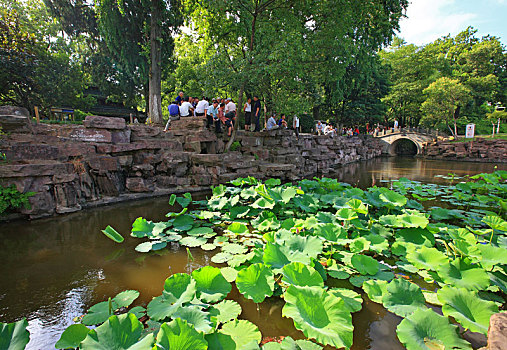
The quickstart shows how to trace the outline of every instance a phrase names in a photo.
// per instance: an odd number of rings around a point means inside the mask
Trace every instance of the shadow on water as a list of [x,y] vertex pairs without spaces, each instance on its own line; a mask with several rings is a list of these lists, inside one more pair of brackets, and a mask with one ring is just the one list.
[[[26,349],[52,349],[64,328],[73,323],[73,318],[82,314],[92,305],[126,289],[136,289],[142,294],[135,304],[144,306],[155,296],[160,296],[164,280],[173,273],[182,272],[189,273],[195,269],[210,264],[214,252],[204,252],[199,249],[190,249],[195,259],[192,263],[188,261],[186,251],[175,245],[157,253],[145,254],[137,253],[134,249],[140,241],[129,236],[132,222],[139,216],[155,221],[163,220],[167,212],[176,209],[168,207],[167,198],[153,199],[98,208],[48,219],[0,224],[0,242],[2,246],[0,253],[0,321],[12,322],[24,317],[28,318],[31,341]],[[361,163],[352,164],[339,169],[332,176],[340,180],[364,188],[374,185],[381,185],[382,181],[406,177],[412,180],[428,182],[446,182],[433,176],[453,172],[460,175],[494,171],[494,164],[487,164],[428,161],[411,158],[383,158]],[[396,337],[395,330],[401,319],[365,298],[362,311],[353,315],[355,328],[353,349],[403,349]],[[289,335],[297,339],[304,336],[295,329],[291,320],[280,317],[283,303],[280,299],[273,298],[259,306],[241,296],[235,288],[228,297],[241,303],[243,309],[242,317],[256,323],[265,337],[285,336]],[[109,224],[125,236],[124,244],[116,244],[99,232]]]

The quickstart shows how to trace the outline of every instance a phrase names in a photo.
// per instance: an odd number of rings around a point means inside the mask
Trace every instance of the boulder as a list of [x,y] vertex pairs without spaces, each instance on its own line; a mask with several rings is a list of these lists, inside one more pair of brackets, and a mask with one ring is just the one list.
[[507,349],[507,312],[502,312],[492,316],[490,319],[490,323],[488,333],[488,350],[503,350]]
[[33,129],[32,124],[30,120],[30,115],[27,109],[22,107],[8,106],[0,106],[0,126],[3,132],[16,133],[33,133]]
[[126,181],[126,188],[131,192],[137,192],[135,193],[143,192],[147,192],[151,191],[151,184],[146,180],[145,179],[136,177],[137,178],[127,178]]
[[112,135],[110,131],[106,130],[96,129],[92,129],[76,128],[69,133],[69,138],[76,141],[90,142],[103,143],[112,143]]
[[122,118],[110,117],[96,116],[87,116],[84,122],[84,126],[87,128],[103,129],[122,130],[126,128],[126,121]]

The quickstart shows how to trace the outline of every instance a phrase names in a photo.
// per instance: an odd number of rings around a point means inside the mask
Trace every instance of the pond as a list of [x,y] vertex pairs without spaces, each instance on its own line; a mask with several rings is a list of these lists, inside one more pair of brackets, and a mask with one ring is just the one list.
[[[177,209],[169,206],[165,197],[93,209],[58,217],[28,222],[17,222],[0,224],[0,239],[2,246],[0,253],[0,274],[0,320],[4,322],[14,322],[25,316],[29,320],[30,341],[26,349],[52,349],[63,330],[92,305],[129,288],[140,291],[140,298],[136,300],[136,305],[146,305],[153,297],[161,294],[164,281],[169,275],[181,272],[190,273],[201,266],[212,265],[211,258],[215,252],[205,252],[200,249],[190,249],[195,260],[189,261],[186,251],[176,244],[156,254],[142,254],[133,250],[140,240],[128,236],[133,221],[141,216],[154,221],[164,220],[166,212]],[[496,164],[434,161],[398,157],[377,159],[345,166],[329,176],[362,188],[385,185],[388,180],[405,177],[411,180],[435,183],[446,183],[446,179],[434,177],[452,172],[460,176],[494,171]],[[396,337],[396,328],[401,318],[389,312],[380,305],[372,302],[366,298],[361,311],[353,315],[354,331],[354,349],[404,349]],[[296,339],[303,335],[294,328],[292,320],[281,317],[282,298],[262,303],[259,308],[250,300],[246,299],[234,288],[229,297],[239,302],[243,310],[240,318],[250,320],[258,326],[264,337],[291,336]],[[106,238],[100,231],[110,224],[127,239],[120,245]],[[479,337],[474,345],[479,346],[485,340]],[[498,170],[507,170],[507,165],[498,165]],[[207,194],[203,193],[193,198],[205,198]]]

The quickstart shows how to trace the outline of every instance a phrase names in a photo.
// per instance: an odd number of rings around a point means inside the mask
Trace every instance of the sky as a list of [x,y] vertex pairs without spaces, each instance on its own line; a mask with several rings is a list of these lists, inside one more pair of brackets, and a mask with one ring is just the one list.
[[450,34],[454,36],[468,27],[471,26],[478,30],[477,36],[481,36],[489,34],[493,36],[500,37],[501,42],[507,46],[507,0],[409,0],[410,4],[406,14],[408,18],[403,19],[400,23],[400,32],[398,35],[411,44],[422,45],[427,44],[443,36]]

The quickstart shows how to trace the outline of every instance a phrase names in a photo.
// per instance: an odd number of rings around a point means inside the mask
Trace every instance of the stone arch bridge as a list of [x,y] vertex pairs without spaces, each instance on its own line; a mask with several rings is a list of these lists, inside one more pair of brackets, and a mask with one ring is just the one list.
[[383,145],[383,154],[394,156],[401,153],[399,150],[402,143],[409,146],[413,147],[414,151],[416,155],[421,154],[424,146],[426,143],[435,141],[440,137],[437,131],[420,128],[400,128],[396,129],[390,129],[375,133],[374,137],[380,139]]

